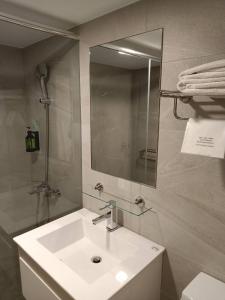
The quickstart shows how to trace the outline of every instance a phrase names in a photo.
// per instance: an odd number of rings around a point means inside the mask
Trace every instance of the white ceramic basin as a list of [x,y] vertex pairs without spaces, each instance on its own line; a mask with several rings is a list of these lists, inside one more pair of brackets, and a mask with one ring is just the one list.
[[[162,254],[164,248],[122,227],[113,232],[108,232],[105,227],[107,223],[104,221],[96,225],[92,225],[92,219],[98,216],[84,208],[78,211],[19,236],[14,239],[17,244],[46,272],[71,296],[76,300],[93,299],[109,299],[113,295],[149,264]],[[96,256],[101,257],[101,263],[93,263],[92,258]]]
[[[111,271],[115,266],[120,264],[128,258],[135,255],[135,252],[139,249],[134,245],[123,241],[104,230],[95,226],[86,220],[81,218],[50,233],[38,239],[41,244],[55,255],[56,257],[70,268],[89,284],[97,280],[106,273]],[[92,261],[94,257],[98,257],[102,260],[98,263]]]

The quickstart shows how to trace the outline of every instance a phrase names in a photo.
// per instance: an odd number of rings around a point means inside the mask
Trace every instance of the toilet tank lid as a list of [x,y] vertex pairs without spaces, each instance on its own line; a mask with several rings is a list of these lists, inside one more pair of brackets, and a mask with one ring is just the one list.
[[183,291],[181,300],[225,300],[225,283],[222,282],[206,274],[201,272],[194,278],[191,282]]

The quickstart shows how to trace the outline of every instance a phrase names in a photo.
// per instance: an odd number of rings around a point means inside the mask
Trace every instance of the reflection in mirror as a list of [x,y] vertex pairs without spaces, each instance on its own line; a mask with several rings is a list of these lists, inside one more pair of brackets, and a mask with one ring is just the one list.
[[118,177],[156,187],[157,158],[158,138],[159,116],[159,105],[161,62],[162,29],[152,31],[109,43],[94,47],[90,49],[90,81],[91,103],[91,137],[92,169]]

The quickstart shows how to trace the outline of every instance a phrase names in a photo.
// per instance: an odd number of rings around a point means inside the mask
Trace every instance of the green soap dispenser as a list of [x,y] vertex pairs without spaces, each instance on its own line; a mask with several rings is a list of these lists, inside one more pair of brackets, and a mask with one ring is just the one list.
[[31,130],[30,127],[27,127],[28,131],[27,129],[27,135],[25,139],[26,151],[27,152],[34,152],[36,149],[35,136]]

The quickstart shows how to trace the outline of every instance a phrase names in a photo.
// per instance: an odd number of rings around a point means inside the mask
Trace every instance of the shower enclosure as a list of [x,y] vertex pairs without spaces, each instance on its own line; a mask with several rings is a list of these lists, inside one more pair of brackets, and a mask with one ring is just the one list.
[[[63,37],[6,22],[0,20],[0,138],[0,254],[0,300],[16,300],[23,299],[21,291],[16,249],[13,242],[12,237],[70,212],[81,208],[81,155],[80,112],[79,83],[78,42],[70,37]],[[40,151],[26,152],[25,139],[28,126],[32,131],[39,132]],[[9,35],[1,34],[5,30]]]

